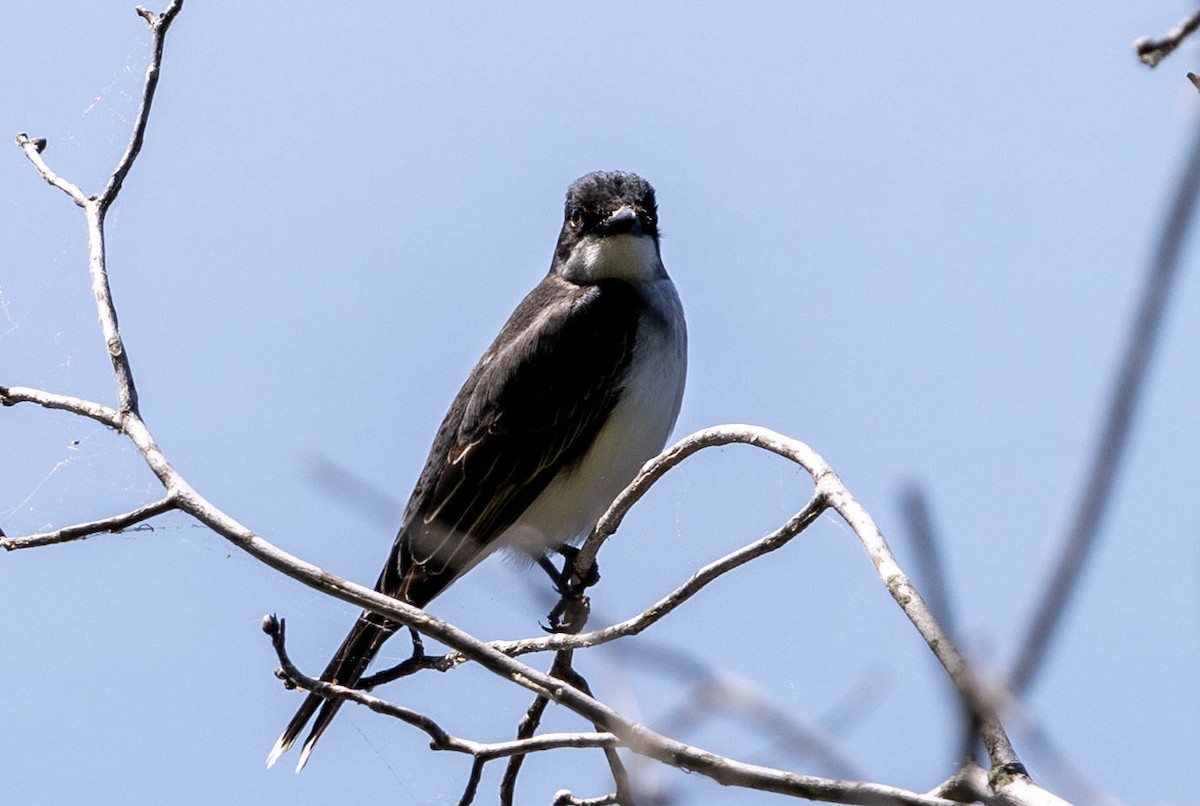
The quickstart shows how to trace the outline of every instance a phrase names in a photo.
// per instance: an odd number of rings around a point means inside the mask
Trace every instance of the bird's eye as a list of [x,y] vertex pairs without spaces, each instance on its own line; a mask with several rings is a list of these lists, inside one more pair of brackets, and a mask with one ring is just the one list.
[[569,210],[568,218],[570,225],[575,228],[583,227],[585,217],[584,212],[581,208],[576,207]]

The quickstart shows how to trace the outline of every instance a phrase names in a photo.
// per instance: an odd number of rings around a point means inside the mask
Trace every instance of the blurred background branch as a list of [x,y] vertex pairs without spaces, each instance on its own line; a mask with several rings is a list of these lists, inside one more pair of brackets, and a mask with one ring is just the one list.
[[1200,124],[1193,133],[1192,146],[1172,196],[1147,275],[1125,351],[1114,378],[1108,407],[1096,445],[1089,473],[1079,499],[1073,521],[1053,571],[1044,588],[1009,675],[1009,686],[1017,697],[1027,692],[1044,666],[1044,660],[1096,544],[1118,475],[1122,468],[1145,383],[1170,298],[1180,267],[1180,260],[1190,229],[1200,185]]
[[1141,38],[1135,41],[1134,46],[1139,60],[1144,64],[1152,68],[1156,67],[1160,62],[1174,51],[1183,41],[1200,27],[1200,10],[1183,20],[1165,36],[1161,39]]

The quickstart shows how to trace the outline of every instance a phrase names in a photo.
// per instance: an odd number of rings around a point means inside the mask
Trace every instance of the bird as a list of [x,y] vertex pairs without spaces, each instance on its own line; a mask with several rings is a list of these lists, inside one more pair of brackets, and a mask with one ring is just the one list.
[[[567,190],[563,221],[548,273],[518,305],[456,395],[435,437],[374,590],[421,609],[490,554],[502,548],[535,560],[580,540],[649,459],[660,453],[677,422],[687,374],[687,332],[682,303],[661,259],[656,193],[650,183],[631,171],[596,171],[577,179]],[[319,679],[355,688],[382,646],[402,625],[364,610]],[[315,715],[295,768],[298,774],[343,702],[310,692],[267,756],[269,768],[289,749]]]

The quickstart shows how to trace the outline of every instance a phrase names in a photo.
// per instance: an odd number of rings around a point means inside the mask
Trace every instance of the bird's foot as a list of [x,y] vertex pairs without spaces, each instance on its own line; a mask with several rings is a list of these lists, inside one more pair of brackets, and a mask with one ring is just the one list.
[[583,631],[590,614],[590,598],[580,592],[564,594],[548,615],[548,625],[542,625],[543,630],[549,633],[577,634]]
[[590,602],[584,591],[599,581],[600,577],[597,564],[593,562],[584,574],[580,576],[576,562],[581,549],[565,545],[555,550],[564,558],[561,569],[555,566],[549,556],[543,555],[537,562],[550,578],[560,599],[548,616],[549,625],[542,628],[548,632],[575,634],[582,631],[590,613]]

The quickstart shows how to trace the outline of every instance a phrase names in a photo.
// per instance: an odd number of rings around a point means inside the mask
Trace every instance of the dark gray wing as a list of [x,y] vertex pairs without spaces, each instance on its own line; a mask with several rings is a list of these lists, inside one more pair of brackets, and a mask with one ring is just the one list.
[[457,395],[438,432],[410,503],[393,551],[379,581],[379,590],[422,607],[524,512],[560,470],[580,461],[614,408],[625,385],[643,302],[635,288],[617,279],[582,287],[550,275],[523,300]]
[[[550,275],[523,300],[458,394],[440,428],[405,514],[404,521],[376,589],[422,608],[452,581],[461,570],[521,515],[560,470],[580,460],[617,403],[627,375],[643,303],[634,288],[618,280],[581,287]],[[355,687],[373,658],[399,625],[364,612],[320,678]],[[273,761],[293,743],[315,712],[316,719],[305,742],[298,770],[344,701],[309,694],[268,757]]]

